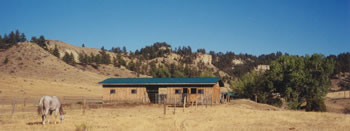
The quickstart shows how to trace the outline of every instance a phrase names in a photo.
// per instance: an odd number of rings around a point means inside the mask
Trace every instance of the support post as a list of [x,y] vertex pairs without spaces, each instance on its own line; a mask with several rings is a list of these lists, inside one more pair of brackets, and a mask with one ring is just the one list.
[[197,96],[195,101],[196,105],[196,109],[197,109],[198,101],[197,102],[198,98]]
[[203,96],[201,94],[201,104],[204,108],[203,104],[204,106]]
[[205,100],[206,102],[205,101],[206,105],[205,107],[207,108],[208,104],[208,98],[207,95],[205,99],[207,100]]
[[175,116],[176,108],[176,94],[175,96],[174,109],[173,113]]
[[185,111],[186,99],[186,95],[184,98],[183,109],[183,113]]

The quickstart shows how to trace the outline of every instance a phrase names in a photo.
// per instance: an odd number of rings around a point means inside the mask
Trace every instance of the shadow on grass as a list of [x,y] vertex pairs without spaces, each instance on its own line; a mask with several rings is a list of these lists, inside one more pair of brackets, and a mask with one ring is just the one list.
[[25,124],[27,125],[42,125],[42,122],[29,122],[27,123]]

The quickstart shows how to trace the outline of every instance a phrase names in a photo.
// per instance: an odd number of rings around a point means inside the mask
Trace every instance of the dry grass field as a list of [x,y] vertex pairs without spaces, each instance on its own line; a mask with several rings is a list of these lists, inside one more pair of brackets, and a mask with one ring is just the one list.
[[166,116],[163,113],[163,105],[137,105],[119,106],[107,108],[93,109],[87,109],[85,115],[82,115],[82,111],[78,108],[71,110],[66,108],[66,116],[65,123],[56,125],[52,123],[53,117],[51,119],[51,124],[43,125],[40,124],[41,119],[36,112],[21,112],[15,113],[12,117],[9,113],[5,114],[0,114],[0,130],[80,130],[84,129],[93,130],[157,130],[161,131],[166,130],[267,130],[346,130],[350,129],[350,115],[331,113],[324,113],[282,110],[268,105],[255,103],[248,100],[234,100],[227,104],[215,105],[206,107],[202,106],[186,108],[184,113],[182,108],[177,108],[175,116],[173,113],[174,107],[168,107]]

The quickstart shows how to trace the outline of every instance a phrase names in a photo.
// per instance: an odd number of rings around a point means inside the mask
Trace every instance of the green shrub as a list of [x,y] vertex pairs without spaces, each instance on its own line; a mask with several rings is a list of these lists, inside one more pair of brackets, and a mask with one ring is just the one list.
[[325,112],[326,110],[326,106],[324,102],[324,99],[320,98],[322,99],[317,98],[313,98],[309,100],[308,99],[306,107],[306,111],[314,111]]

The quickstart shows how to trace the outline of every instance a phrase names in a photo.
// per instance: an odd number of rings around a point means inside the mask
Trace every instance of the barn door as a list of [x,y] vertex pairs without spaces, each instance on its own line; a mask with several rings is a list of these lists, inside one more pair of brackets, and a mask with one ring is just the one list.
[[186,101],[188,101],[188,95],[189,97],[188,92],[188,88],[183,88],[182,100],[180,101],[183,103],[185,99],[185,95],[186,97]]
[[155,104],[158,103],[159,89],[159,87],[155,86],[147,86],[146,89],[148,96],[149,99],[151,103]]

